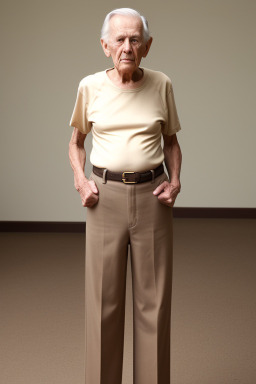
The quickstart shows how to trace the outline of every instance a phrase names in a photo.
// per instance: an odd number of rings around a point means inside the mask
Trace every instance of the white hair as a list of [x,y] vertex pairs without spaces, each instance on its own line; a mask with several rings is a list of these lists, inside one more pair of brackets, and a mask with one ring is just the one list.
[[113,10],[106,15],[101,31],[101,39],[102,39],[106,42],[108,41],[109,31],[109,22],[111,18],[115,15],[120,15],[137,17],[141,19],[143,26],[143,34],[145,42],[146,42],[150,39],[150,35],[148,25],[148,23],[145,17],[143,16],[137,11],[133,9],[129,8],[121,8]]

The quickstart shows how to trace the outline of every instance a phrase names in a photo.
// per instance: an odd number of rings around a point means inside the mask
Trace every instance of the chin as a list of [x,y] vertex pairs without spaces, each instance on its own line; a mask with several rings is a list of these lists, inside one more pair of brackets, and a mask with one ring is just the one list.
[[133,62],[123,62],[122,64],[121,62],[121,67],[126,68],[131,68],[135,69],[133,68],[138,68],[136,64]]

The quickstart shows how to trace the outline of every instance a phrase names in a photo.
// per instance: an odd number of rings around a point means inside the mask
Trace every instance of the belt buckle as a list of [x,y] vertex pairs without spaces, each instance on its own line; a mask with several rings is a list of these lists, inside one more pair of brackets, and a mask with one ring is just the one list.
[[134,184],[138,182],[135,181],[126,181],[126,177],[125,174],[135,174],[135,172],[131,171],[124,171],[122,174],[122,179],[123,183],[128,184]]

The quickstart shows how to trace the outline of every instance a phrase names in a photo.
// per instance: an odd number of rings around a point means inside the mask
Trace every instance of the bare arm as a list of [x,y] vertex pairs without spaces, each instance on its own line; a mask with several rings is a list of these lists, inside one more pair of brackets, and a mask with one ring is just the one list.
[[176,197],[180,191],[181,187],[180,180],[180,173],[181,169],[182,155],[180,147],[177,138],[176,134],[171,136],[163,135],[164,145],[163,149],[164,155],[164,159],[165,163],[169,176],[170,182],[164,181],[161,185],[157,187],[153,193],[158,196],[160,202],[171,207],[174,205]]
[[86,161],[86,152],[84,146],[84,142],[87,135],[82,133],[76,128],[74,128],[69,145],[69,157],[71,166],[74,172],[74,185],[81,197],[83,207],[91,207],[98,202],[98,190],[93,180],[89,181],[86,177],[84,173],[84,169]]
[[180,148],[176,134],[175,134],[171,136],[165,135],[163,135],[164,143],[163,151],[164,153],[164,159],[165,163],[169,176],[170,182],[180,186],[180,176],[182,157],[181,149]]

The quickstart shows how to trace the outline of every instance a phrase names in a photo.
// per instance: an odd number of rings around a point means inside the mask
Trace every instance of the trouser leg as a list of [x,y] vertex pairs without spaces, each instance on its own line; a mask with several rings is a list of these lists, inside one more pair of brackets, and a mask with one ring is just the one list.
[[170,330],[171,308],[172,274],[172,209],[160,203],[152,193],[156,186],[166,179],[165,175],[157,178],[155,184],[148,183],[136,185],[136,193],[133,204],[134,211],[133,224],[130,228],[131,256],[133,283],[134,327],[134,379],[133,384],[170,384]]
[[92,177],[95,181],[99,190],[99,202],[93,208],[87,209],[86,232],[85,281],[86,317],[86,384],[121,384],[122,380],[123,352],[125,313],[125,296],[127,261],[129,234],[127,228],[127,214],[126,197],[123,193],[116,193],[117,183],[113,184],[109,182],[105,185],[101,184],[101,179],[93,175]]
[[99,202],[95,207],[87,209],[85,281],[86,287],[86,384],[121,384],[122,378],[123,352],[125,309],[125,296],[127,257],[127,248],[130,239],[133,286],[134,314],[134,384],[170,384],[170,324],[171,302],[172,268],[172,209],[159,203],[158,198],[151,193],[167,177],[163,175],[157,177],[154,184],[146,183],[131,185],[110,181],[102,185],[102,178],[92,175],[99,189]]

